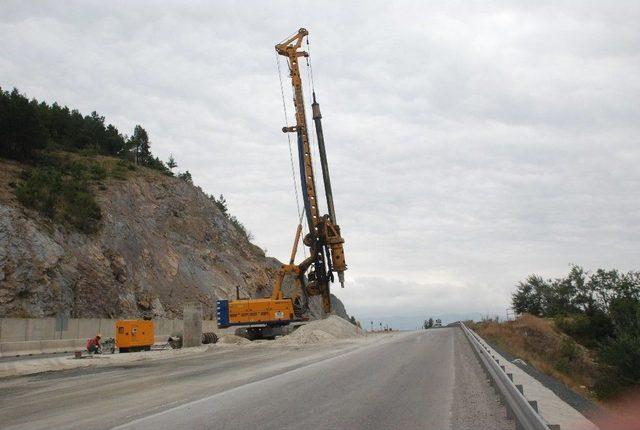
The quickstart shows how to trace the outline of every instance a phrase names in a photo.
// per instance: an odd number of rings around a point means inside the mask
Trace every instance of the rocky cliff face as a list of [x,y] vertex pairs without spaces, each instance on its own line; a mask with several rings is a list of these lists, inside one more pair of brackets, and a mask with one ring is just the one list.
[[[213,317],[216,298],[235,298],[237,285],[243,297],[263,297],[270,294],[276,270],[280,264],[246,239],[200,189],[180,180],[144,168],[131,172],[126,180],[106,180],[101,188],[95,190],[103,216],[99,232],[88,236],[50,221],[34,211],[24,208],[14,196],[9,184],[15,181],[24,166],[0,160],[0,317],[43,317],[63,312],[75,317],[133,317],[144,315],[169,318],[181,316],[183,302],[194,300],[202,303],[206,316]],[[345,316],[343,304],[336,301],[337,311]],[[320,308],[312,306],[313,315],[318,316]]]

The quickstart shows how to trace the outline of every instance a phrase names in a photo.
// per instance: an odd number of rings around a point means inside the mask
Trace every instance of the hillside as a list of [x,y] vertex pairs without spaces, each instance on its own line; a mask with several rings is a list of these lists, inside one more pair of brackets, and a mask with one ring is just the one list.
[[593,397],[593,390],[599,371],[593,352],[579,344],[569,336],[561,332],[552,321],[526,314],[514,321],[500,322],[489,320],[474,324],[473,327],[479,335],[500,349],[530,364],[543,373],[559,380],[580,394]]
[[[261,249],[249,242],[245,233],[224,214],[214,200],[189,182],[149,168],[129,165],[122,170],[122,161],[110,157],[67,154],[75,163],[85,164],[104,173],[88,184],[99,210],[95,230],[87,233],[70,225],[65,219],[47,217],[42,212],[27,207],[16,198],[16,184],[21,184],[33,166],[0,159],[0,317],[43,317],[66,311],[73,317],[131,317],[145,315],[170,318],[180,316],[183,303],[188,300],[200,301],[208,317],[213,317],[216,298],[235,298],[235,287],[239,286],[242,297],[262,297],[270,293],[276,269],[280,264],[276,259],[267,257]],[[342,305],[336,298],[335,309],[338,314],[347,317]],[[313,307],[312,311],[317,317],[319,308]]]

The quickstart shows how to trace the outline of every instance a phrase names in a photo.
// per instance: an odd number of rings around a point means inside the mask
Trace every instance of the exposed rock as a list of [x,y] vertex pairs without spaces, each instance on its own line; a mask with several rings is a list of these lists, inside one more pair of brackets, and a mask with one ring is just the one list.
[[[95,192],[102,211],[102,221],[99,231],[92,235],[85,235],[53,222],[19,204],[7,184],[15,181],[22,167],[14,162],[0,161],[0,294],[0,317],[46,317],[63,311],[73,317],[137,317],[144,315],[171,318],[181,316],[184,301],[198,301],[203,305],[204,317],[214,317],[217,298],[234,298],[237,285],[243,297],[263,297],[269,294],[279,262],[248,241],[201,190],[181,180],[142,168],[130,173],[127,180],[108,180]],[[338,314],[346,318],[342,303],[333,301]],[[321,316],[321,310],[313,304],[312,315]],[[290,292],[290,285],[285,285],[285,294]]]

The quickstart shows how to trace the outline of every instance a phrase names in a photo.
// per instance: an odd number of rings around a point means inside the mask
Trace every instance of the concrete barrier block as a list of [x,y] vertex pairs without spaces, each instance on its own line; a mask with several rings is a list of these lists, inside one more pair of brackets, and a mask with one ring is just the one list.
[[23,341],[21,342],[3,342],[0,348],[2,352],[2,356],[5,357],[16,356],[21,355],[40,354],[41,350],[40,341]]
[[192,302],[190,303],[185,303],[183,309],[183,321],[184,325],[183,338],[183,348],[193,347],[200,346],[202,342],[202,308],[200,303]]
[[79,329],[78,338],[89,338],[93,337],[100,332],[100,319],[79,319]]
[[26,319],[27,323],[27,341],[31,341],[51,339],[55,339],[55,333],[56,320],[53,318],[42,318],[38,319],[34,318]]
[[162,334],[163,324],[164,319],[155,319],[154,322],[154,336],[158,336],[158,335]]
[[156,336],[169,336],[173,331],[173,320],[163,319],[154,320],[154,331]]
[[[67,328],[61,332],[56,330],[51,340],[69,340],[74,339],[78,337],[78,320],[69,318],[67,321]],[[55,329],[55,322],[54,327]]]
[[0,342],[6,342],[27,341],[27,319],[13,318],[3,318],[1,326],[0,338]]
[[103,338],[115,337],[115,324],[117,320],[113,319],[100,319],[99,322],[99,332],[103,334]]
[[41,353],[50,353],[71,352],[75,350],[74,340],[41,340],[40,343],[40,347]]
[[154,337],[154,344],[166,344],[168,340],[169,336],[170,335],[160,335]]
[[177,333],[175,332],[182,333],[183,331],[183,324],[182,320],[177,320],[173,319],[175,320],[170,320],[170,332],[173,333]]

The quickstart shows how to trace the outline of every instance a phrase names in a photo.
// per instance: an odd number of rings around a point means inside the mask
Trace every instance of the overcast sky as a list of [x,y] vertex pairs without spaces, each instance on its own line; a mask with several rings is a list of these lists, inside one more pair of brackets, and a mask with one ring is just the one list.
[[346,240],[347,288],[334,290],[355,316],[369,318],[416,317],[461,312],[504,313],[515,283],[533,272],[550,277],[565,274],[571,262],[592,268],[638,269],[640,250],[640,2],[387,2],[132,2],[1,1],[0,6],[0,87],[17,87],[29,96],[79,109],[83,114],[96,110],[126,134],[138,123],[148,130],[154,153],[166,160],[170,153],[207,193],[225,195],[232,211],[254,234],[256,243],[281,260],[287,258],[297,219],[287,139],[280,130],[284,123],[274,44],[303,26],[308,28],[316,91],[321,104],[338,220]]

